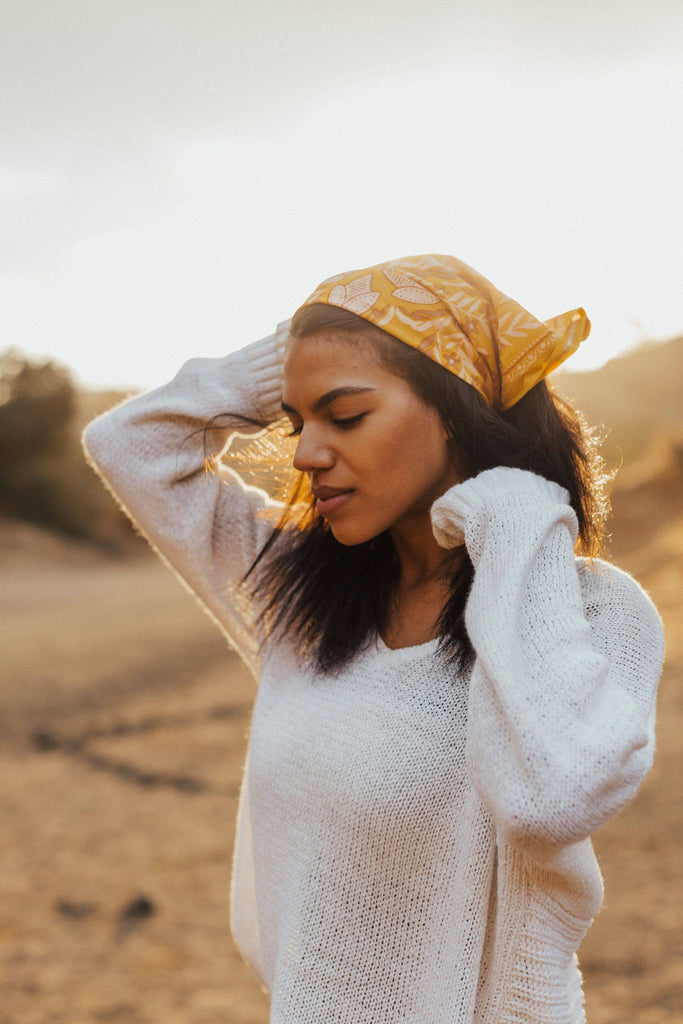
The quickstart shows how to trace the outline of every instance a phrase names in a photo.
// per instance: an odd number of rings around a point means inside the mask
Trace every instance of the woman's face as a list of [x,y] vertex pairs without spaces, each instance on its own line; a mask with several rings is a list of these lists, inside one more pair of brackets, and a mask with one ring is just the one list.
[[319,513],[325,517],[336,539],[347,546],[367,541],[390,528],[423,530],[429,523],[429,511],[433,501],[459,479],[449,452],[446,432],[435,409],[426,405],[412,390],[407,382],[383,366],[370,343],[360,335],[358,344],[329,332],[320,332],[303,339],[290,342],[284,366],[283,406],[299,439],[292,465],[308,475]]

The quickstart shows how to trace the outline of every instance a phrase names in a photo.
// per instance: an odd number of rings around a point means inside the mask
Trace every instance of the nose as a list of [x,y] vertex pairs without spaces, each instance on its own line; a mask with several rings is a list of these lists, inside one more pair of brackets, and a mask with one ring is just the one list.
[[301,431],[292,463],[295,469],[301,472],[309,472],[322,469],[331,468],[334,462],[334,457],[330,448],[313,428],[304,426]]

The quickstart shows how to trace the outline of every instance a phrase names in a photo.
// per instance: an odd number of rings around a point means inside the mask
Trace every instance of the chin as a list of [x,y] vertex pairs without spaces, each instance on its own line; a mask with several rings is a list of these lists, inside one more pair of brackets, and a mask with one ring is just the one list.
[[382,529],[373,532],[366,527],[359,524],[353,525],[350,524],[346,525],[328,523],[330,530],[336,540],[344,546],[356,546],[371,540],[382,532]]
[[351,547],[356,546],[363,543],[371,538],[365,535],[359,535],[355,534],[351,531],[348,531],[331,529],[332,534],[341,545]]

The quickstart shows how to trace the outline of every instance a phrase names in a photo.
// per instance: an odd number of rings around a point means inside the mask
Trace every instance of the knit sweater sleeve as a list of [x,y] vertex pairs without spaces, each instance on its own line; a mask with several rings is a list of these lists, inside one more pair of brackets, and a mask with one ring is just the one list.
[[[160,556],[205,607],[255,674],[257,669],[256,612],[247,589],[239,584],[270,534],[273,523],[259,512],[273,503],[263,490],[245,485],[237,475],[215,462],[216,473],[206,471],[205,456],[217,458],[230,442],[233,433],[258,433],[260,424],[276,420],[280,411],[280,367],[288,325],[285,321],[274,334],[223,358],[190,358],[168,384],[128,400],[92,421],[83,432],[84,454],[122,508]],[[206,432],[207,452],[204,447],[204,427],[218,415],[217,425]]]
[[471,681],[466,756],[471,779],[494,821],[500,838],[540,861],[547,861],[565,845],[584,839],[613,815],[634,795],[653,760],[656,689],[663,659],[663,633],[660,619],[648,596],[630,576],[607,564],[585,565],[573,555],[578,524],[565,489],[543,478],[522,470],[497,467],[452,488],[434,504],[431,515],[436,539],[447,548],[465,542],[476,571],[464,618],[476,655]]

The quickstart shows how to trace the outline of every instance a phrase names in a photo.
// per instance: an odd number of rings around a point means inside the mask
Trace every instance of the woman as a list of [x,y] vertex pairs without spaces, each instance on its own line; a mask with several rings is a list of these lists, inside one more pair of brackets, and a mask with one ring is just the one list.
[[[650,600],[630,576],[591,556],[598,548],[605,508],[600,460],[579,417],[549,391],[544,377],[575,349],[590,329],[582,309],[542,324],[471,268],[448,256],[422,256],[393,261],[325,281],[276,334],[223,359],[190,359],[170,384],[123,404],[88,426],[84,441],[91,460],[129,515],[215,618],[259,680],[239,812],[232,891],[234,936],[271,995],[271,1021],[280,1024],[432,1024],[526,1022],[576,1024],[584,1019],[576,950],[601,902],[602,884],[589,835],[630,800],[652,763],[655,693],[663,656],[661,622]],[[294,485],[286,507],[246,484],[218,458],[234,438],[281,419],[284,411],[296,440]],[[205,473],[206,445],[215,474]]]

